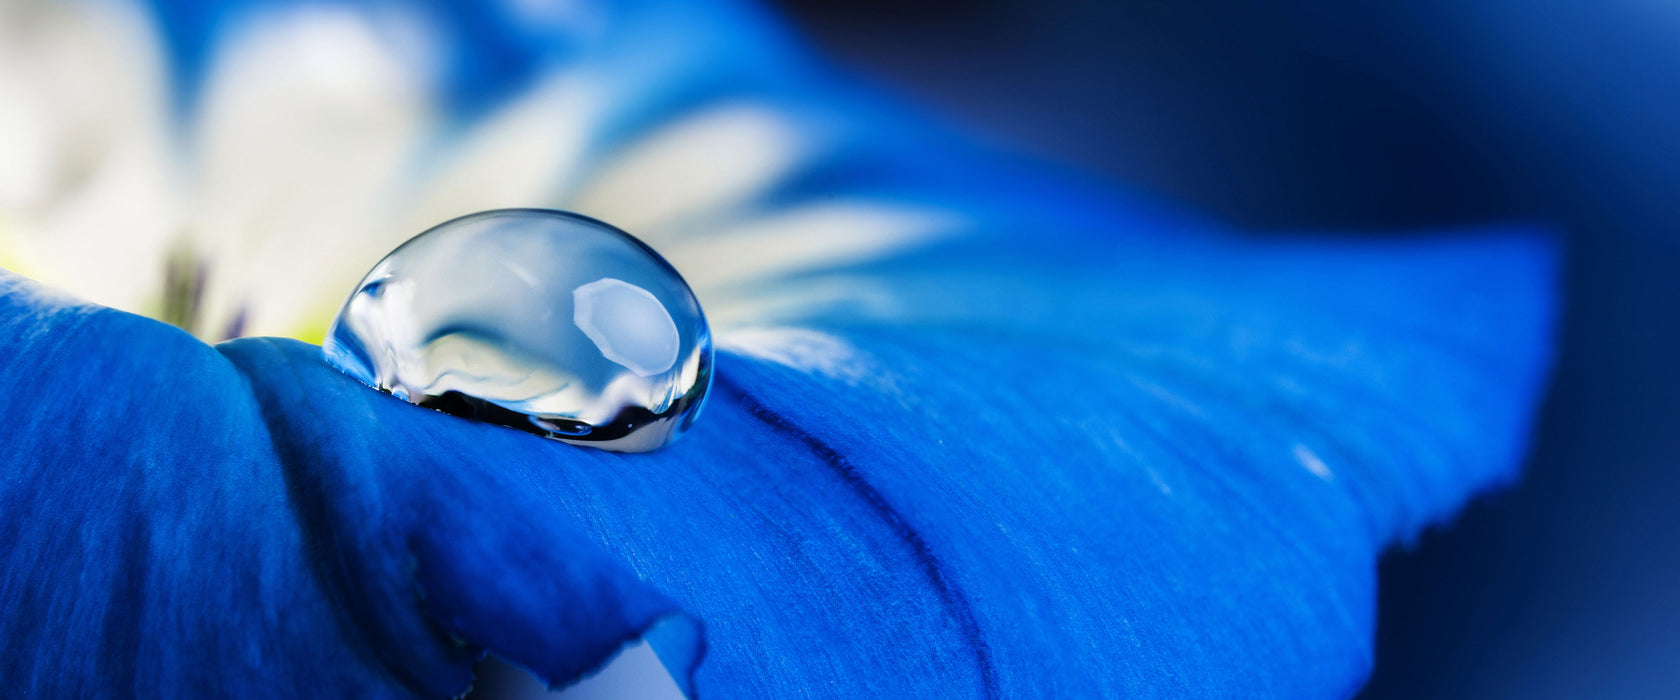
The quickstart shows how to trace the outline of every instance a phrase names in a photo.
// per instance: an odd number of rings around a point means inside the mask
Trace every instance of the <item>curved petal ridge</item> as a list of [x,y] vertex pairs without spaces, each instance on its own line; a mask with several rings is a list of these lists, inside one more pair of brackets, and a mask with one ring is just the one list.
[[[940,333],[865,333],[854,330],[846,336],[892,375],[885,390],[840,389],[842,382],[735,356],[718,365],[803,432],[825,435],[886,502],[923,538],[925,549],[940,562],[943,576],[975,602],[976,626],[989,643],[1001,696],[1053,697],[1077,693],[1199,695],[1235,692],[1238,677],[1246,695],[1330,695],[1352,691],[1369,667],[1371,568],[1377,546],[1357,524],[1364,514],[1337,487],[1290,463],[1287,435],[1233,424],[1226,416],[1184,410],[1185,398],[1163,393],[1083,357]],[[864,660],[886,649],[909,649],[901,640],[833,640],[821,653]],[[720,627],[730,612],[693,607]],[[1066,420],[1032,420],[1051,403]],[[1016,450],[1017,444],[1056,445],[1056,450]]]
[[996,673],[991,657],[990,645],[982,634],[967,596],[951,581],[943,566],[925,540],[859,472],[845,456],[814,435],[804,430],[759,402],[732,381],[720,377],[714,380],[714,387],[740,404],[742,409],[774,431],[788,436],[806,446],[814,456],[840,477],[899,537],[914,552],[914,556],[942,603],[959,624],[964,638],[974,657],[984,698],[999,698]]
[[[557,505],[483,467],[483,457],[497,452],[457,433],[489,429],[494,437],[508,431],[452,419],[439,435],[405,414],[432,415],[375,392],[323,364],[317,346],[275,339],[244,339],[218,346],[244,373],[264,380],[254,384],[283,460],[300,473],[304,487],[298,501],[318,503],[324,531],[350,537],[332,550],[362,554],[333,563],[344,568],[336,574],[355,584],[345,595],[389,667],[422,674],[449,667],[452,676],[463,673],[483,648],[528,669],[551,684],[566,685],[591,672],[665,618],[683,614],[676,605],[601,554],[598,546],[570,533],[577,531]],[[563,469],[572,450],[533,439],[525,455],[547,469]],[[447,690],[448,681],[421,677],[415,685]],[[434,647],[414,643],[440,633],[448,638]],[[692,650],[701,653],[700,627],[694,624]],[[310,410],[324,402],[342,411]],[[695,659],[681,659],[677,668],[693,667]]]
[[[165,324],[57,296],[27,280],[0,271],[0,384],[9,391],[0,409],[0,536],[0,673],[16,691],[32,696],[434,697],[457,695],[470,685],[474,663],[486,648],[555,684],[569,684],[597,668],[629,641],[650,633],[674,668],[691,673],[704,647],[698,622],[653,627],[684,613],[577,531],[552,502],[469,465],[485,463],[471,432],[484,428],[384,398],[325,366],[316,347],[290,341],[243,340],[214,349]],[[461,441],[396,426],[380,412],[394,409],[457,422]],[[527,436],[527,458],[557,470],[573,452]],[[422,462],[405,459],[405,450],[426,450],[428,441],[454,444]]]
[[394,689],[359,645],[345,642],[337,614],[317,579],[294,572],[307,566],[308,551],[286,502],[281,470],[243,378],[208,347],[159,322],[64,299],[10,273],[0,273],[0,380],[9,398],[0,408],[1,520],[0,573],[0,674],[14,690],[30,696],[182,696],[249,688],[255,696],[308,694],[310,688],[340,688],[369,697],[392,697]]

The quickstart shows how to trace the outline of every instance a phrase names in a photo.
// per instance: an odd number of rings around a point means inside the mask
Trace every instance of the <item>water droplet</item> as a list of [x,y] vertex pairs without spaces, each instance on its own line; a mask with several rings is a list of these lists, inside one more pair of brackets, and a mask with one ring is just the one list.
[[340,310],[322,348],[329,363],[364,383],[413,403],[567,442],[617,451],[649,451],[666,445],[693,424],[711,382],[712,347],[708,327],[694,294],[673,268],[650,248],[618,229],[587,217],[551,210],[518,209],[485,212],[456,219],[422,233],[390,253],[367,274]]

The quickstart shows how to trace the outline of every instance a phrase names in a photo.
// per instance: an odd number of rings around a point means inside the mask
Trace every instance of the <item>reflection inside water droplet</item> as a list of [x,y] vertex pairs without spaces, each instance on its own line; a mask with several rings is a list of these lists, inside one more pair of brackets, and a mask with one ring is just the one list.
[[323,347],[328,362],[362,382],[410,402],[568,442],[618,451],[647,451],[666,445],[693,424],[710,383],[712,348],[707,324],[693,294],[675,270],[647,246],[605,223],[565,212],[522,209],[491,211],[460,218],[426,231],[393,251],[367,274],[337,315]]

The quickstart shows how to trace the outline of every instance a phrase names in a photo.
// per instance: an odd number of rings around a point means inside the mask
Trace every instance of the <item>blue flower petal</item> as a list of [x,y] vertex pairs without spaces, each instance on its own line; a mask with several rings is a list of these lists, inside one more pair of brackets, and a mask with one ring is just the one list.
[[[203,691],[454,692],[477,645],[566,683],[662,619],[654,644],[683,681],[699,654],[693,619],[705,620],[708,650],[693,689],[715,697],[898,697],[1154,695],[1348,696],[1369,670],[1375,555],[1515,473],[1548,360],[1553,252],[1546,240],[1509,229],[1390,239],[1242,236],[1195,217],[1013,169],[836,85],[733,4],[632,4],[586,57],[619,79],[598,149],[608,153],[683,109],[745,95],[826,127],[826,156],[746,207],[769,211],[840,194],[940,207],[966,217],[962,235],[863,264],[823,266],[722,289],[714,299],[779,301],[837,289],[825,302],[766,306],[755,327],[721,328],[716,394],[691,436],[666,452],[629,457],[572,448],[418,409],[369,391],[322,365],[316,348],[290,341],[240,340],[212,351],[149,321],[44,302],[23,282],[6,282],[0,342],[4,458],[5,598],[5,673],[28,689]],[[190,18],[164,22],[173,34],[201,26]],[[524,73],[484,74],[491,85]]]
[[[8,397],[0,412],[0,530],[6,544],[0,551],[0,677],[24,696],[439,697],[463,693],[483,646],[559,682],[573,681],[678,609],[580,532],[562,506],[483,466],[501,432],[465,422],[446,431],[457,458],[411,427],[393,430],[369,404],[395,403],[340,375],[317,377],[304,398],[286,391],[300,372],[325,373],[312,346],[302,367],[274,361],[261,340],[227,346],[225,356],[169,326],[123,313],[54,299],[31,283],[0,271],[0,383]],[[491,434],[488,454],[472,448],[479,433]]]
[[1162,695],[1346,696],[1358,687],[1370,667],[1375,558],[1385,546],[1447,516],[1472,493],[1513,477],[1545,358],[1551,257],[1546,245],[1519,233],[1492,231],[1456,239],[1400,243],[1200,241],[1192,245],[1019,249],[1001,242],[957,244],[873,270],[918,312],[892,322],[841,309],[802,320],[799,327],[738,334],[718,364],[717,399],[688,443],[655,459],[683,461],[682,471],[598,470],[528,475],[559,500],[587,504],[604,541],[619,543],[637,570],[707,622],[712,647],[696,685],[728,698],[806,693],[838,697]]
[[[675,608],[624,572],[623,565],[707,622],[712,650],[694,682],[715,696],[1008,696],[1083,693],[1326,695],[1351,693],[1369,669],[1373,559],[1386,544],[1450,513],[1470,492],[1510,477],[1543,361],[1549,254],[1529,237],[1495,234],[1423,243],[1198,241],[1194,245],[1018,252],[992,244],[959,244],[873,272],[927,304],[897,323],[841,312],[743,335],[719,361],[717,395],[692,437],[665,453],[630,457],[567,447],[416,408],[364,388],[322,364],[313,345],[256,338],[222,345],[223,358],[164,326],[113,312],[43,305],[18,281],[7,284],[3,351],[13,400],[1,416],[8,442],[6,591],[25,613],[5,620],[9,676],[34,689],[199,688],[305,679],[319,688],[457,690],[471,654],[446,642],[459,636],[564,683]],[[30,649],[102,649],[84,666]]]

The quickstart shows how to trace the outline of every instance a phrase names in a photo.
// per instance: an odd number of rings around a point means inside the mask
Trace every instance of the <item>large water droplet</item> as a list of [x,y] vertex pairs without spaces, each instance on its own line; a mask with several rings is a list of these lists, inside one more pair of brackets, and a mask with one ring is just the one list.
[[648,451],[666,445],[693,424],[711,382],[712,347],[708,327],[694,294],[673,268],[650,248],[618,229],[587,217],[551,210],[518,209],[486,212],[459,218],[430,229],[397,248],[370,271],[342,307],[322,347],[329,363],[364,383],[414,403],[564,441],[618,451]]

